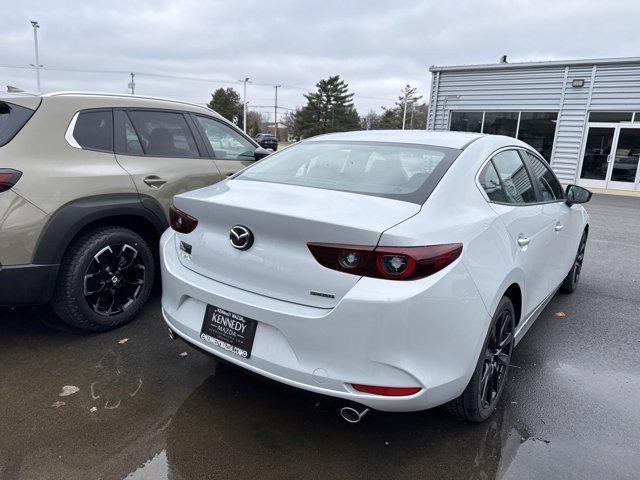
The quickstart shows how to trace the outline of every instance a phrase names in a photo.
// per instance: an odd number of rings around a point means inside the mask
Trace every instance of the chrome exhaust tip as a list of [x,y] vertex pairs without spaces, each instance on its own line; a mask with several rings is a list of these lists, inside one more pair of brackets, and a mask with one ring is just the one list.
[[176,335],[171,328],[167,328],[169,337],[171,340],[175,340],[177,337]]
[[356,407],[347,406],[340,409],[340,414],[343,419],[348,422],[354,424],[359,423],[364,416],[368,413],[370,409],[364,407],[360,409]]

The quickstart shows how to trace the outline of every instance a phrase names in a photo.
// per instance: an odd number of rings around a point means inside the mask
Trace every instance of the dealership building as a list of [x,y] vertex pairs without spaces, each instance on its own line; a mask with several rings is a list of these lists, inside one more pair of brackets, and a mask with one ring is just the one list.
[[605,189],[614,193],[624,191],[640,192],[640,173],[638,166],[640,151],[640,58],[603,59],[476,65],[431,67],[432,79],[427,126],[427,130],[451,130],[506,135],[521,139],[537,149],[549,162],[559,178],[564,184],[575,183],[593,189]]

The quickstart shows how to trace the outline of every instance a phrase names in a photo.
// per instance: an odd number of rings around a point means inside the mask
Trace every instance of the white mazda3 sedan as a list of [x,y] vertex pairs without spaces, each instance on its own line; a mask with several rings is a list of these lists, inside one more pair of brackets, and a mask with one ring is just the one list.
[[464,133],[415,131],[369,131],[331,134],[309,139],[265,158],[219,184],[176,196],[171,211],[171,228],[161,238],[162,312],[173,338],[178,336],[203,350],[269,378],[307,390],[344,399],[351,406],[342,410],[345,418],[355,422],[370,408],[386,411],[415,411],[446,404],[450,412],[472,421],[484,421],[493,411],[504,387],[514,347],[558,289],[568,293],[577,288],[588,232],[588,216],[580,204],[588,201],[592,193],[572,184],[564,190],[544,159],[531,146],[509,137]]

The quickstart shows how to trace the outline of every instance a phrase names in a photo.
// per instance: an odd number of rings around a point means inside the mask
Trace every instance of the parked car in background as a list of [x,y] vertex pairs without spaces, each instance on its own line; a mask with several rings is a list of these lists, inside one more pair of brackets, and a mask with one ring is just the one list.
[[[513,349],[557,290],[574,291],[579,278],[588,231],[588,216],[580,204],[589,200],[591,192],[571,184],[565,193],[546,161],[529,145],[509,137],[447,132],[369,131],[325,135],[306,140],[273,155],[217,185],[175,196],[172,227],[161,238],[162,312],[171,333],[219,357],[280,382],[384,411],[412,411],[447,404],[450,412],[472,421],[483,421],[493,412],[505,385]],[[348,406],[341,413],[349,421],[358,421],[367,409]]]
[[255,141],[262,147],[266,149],[270,149],[277,152],[278,145],[278,141],[276,136],[272,134],[266,133],[260,133],[255,137]]
[[70,325],[86,330],[99,331],[112,328],[131,320],[146,302],[154,280],[158,239],[169,224],[169,207],[175,194],[213,184],[245,167],[268,153],[233,125],[208,108],[181,102],[137,96],[65,92],[42,95],[0,94],[0,305],[50,305],[53,312]]

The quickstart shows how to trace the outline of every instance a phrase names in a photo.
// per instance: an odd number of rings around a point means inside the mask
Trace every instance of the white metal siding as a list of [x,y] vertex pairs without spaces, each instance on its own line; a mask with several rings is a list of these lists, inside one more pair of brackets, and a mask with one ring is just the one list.
[[[587,115],[590,110],[613,110],[640,111],[640,63],[573,64],[564,64],[525,66],[514,68],[473,68],[434,70],[427,129],[434,130],[447,130],[449,123],[449,115],[452,110],[465,110],[560,111],[551,161],[552,168],[564,183],[575,182],[579,173],[581,149],[586,129]],[[571,87],[573,79],[584,79],[584,87]]]

